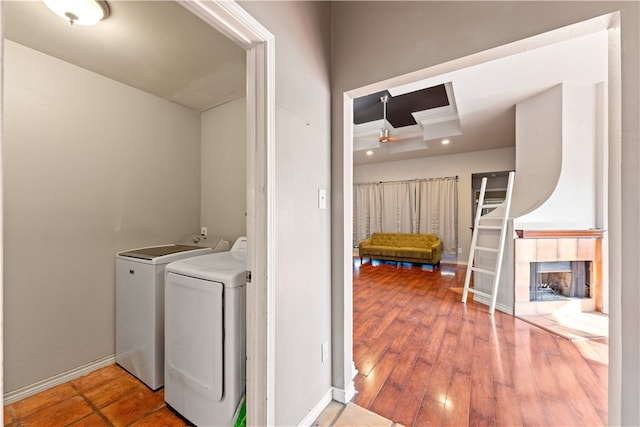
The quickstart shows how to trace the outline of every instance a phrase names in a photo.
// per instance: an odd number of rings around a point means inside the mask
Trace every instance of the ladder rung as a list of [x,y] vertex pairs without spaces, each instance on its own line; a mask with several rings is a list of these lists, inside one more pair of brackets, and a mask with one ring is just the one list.
[[498,249],[497,248],[493,248],[477,246],[475,249],[476,250],[491,252],[497,253],[498,251]]
[[502,206],[502,203],[489,203],[487,204],[483,204],[482,203],[481,208],[496,208]]
[[471,267],[471,270],[477,272],[491,275],[495,275],[495,272],[493,271],[488,270],[479,268],[477,267]]
[[502,228],[502,226],[498,226],[482,225],[478,225],[477,229],[486,229],[501,230]]
[[468,292],[487,297],[487,298],[491,298],[491,295],[485,292],[480,291],[473,288],[469,288],[468,291]]

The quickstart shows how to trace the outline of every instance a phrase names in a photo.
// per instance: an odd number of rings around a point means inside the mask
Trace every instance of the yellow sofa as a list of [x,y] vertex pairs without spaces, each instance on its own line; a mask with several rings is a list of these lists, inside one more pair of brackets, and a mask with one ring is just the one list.
[[359,244],[359,256],[361,260],[365,258],[387,260],[399,262],[409,262],[436,265],[440,265],[441,255],[442,243],[435,234],[380,233],[373,233],[370,237]]

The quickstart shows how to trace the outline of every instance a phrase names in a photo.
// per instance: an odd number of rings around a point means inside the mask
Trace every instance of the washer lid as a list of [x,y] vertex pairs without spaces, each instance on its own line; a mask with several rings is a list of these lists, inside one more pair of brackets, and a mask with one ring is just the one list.
[[170,272],[204,280],[222,283],[227,287],[236,287],[246,285],[247,254],[244,252],[220,252],[197,256],[173,262],[167,265],[166,270],[167,274]]
[[162,246],[157,246],[153,247],[141,248],[119,253],[118,255],[142,259],[151,260],[155,258],[171,254],[200,249],[203,247],[186,245],[164,245]]

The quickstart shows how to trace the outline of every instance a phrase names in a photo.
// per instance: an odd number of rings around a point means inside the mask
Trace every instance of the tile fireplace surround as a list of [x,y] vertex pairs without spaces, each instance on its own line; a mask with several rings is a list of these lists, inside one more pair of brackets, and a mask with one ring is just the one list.
[[[602,311],[602,263],[601,254],[602,230],[516,230],[518,237],[515,241],[515,297],[514,314],[518,316],[540,314],[549,314],[561,310],[573,310],[580,312]],[[530,301],[531,263],[540,262],[553,262],[556,261],[586,261],[591,262],[591,298],[570,298],[553,301]]]

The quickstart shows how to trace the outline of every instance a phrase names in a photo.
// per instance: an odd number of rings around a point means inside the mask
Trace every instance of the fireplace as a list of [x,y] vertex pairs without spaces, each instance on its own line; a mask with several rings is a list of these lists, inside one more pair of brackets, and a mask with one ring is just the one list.
[[548,261],[546,262],[532,262],[530,268],[530,301],[545,301],[562,300],[570,298],[591,298],[590,286],[591,288],[590,278],[591,262],[587,261]]
[[602,256],[601,245],[603,230],[516,230],[517,234],[514,247],[514,314],[518,316],[522,315],[545,314],[555,313],[560,310],[602,311]]

